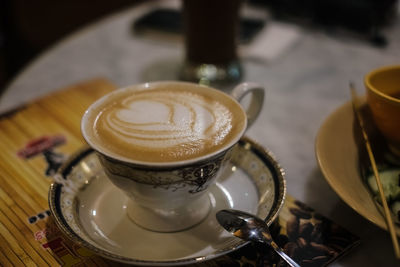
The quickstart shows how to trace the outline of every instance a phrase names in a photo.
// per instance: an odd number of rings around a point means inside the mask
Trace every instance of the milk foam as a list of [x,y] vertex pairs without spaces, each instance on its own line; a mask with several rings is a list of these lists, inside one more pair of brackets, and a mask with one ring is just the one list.
[[125,157],[142,160],[151,160],[163,162],[183,160],[203,155],[224,145],[232,139],[232,129],[237,128],[234,111],[229,106],[209,95],[189,90],[176,90],[170,89],[150,89],[123,95],[119,98],[115,98],[112,103],[104,106],[95,119],[95,133],[106,149]]

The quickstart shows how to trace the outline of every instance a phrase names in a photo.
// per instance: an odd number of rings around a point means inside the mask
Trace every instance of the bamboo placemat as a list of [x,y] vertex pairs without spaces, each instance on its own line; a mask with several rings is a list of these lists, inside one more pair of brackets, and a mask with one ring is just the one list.
[[[71,154],[85,144],[80,132],[80,119],[87,107],[95,100],[116,88],[109,81],[100,78],[71,86],[25,106],[13,112],[2,116],[0,120],[0,259],[0,266],[22,265],[33,266],[71,266],[82,261],[81,257],[87,257],[94,260],[84,261],[88,265],[107,265],[100,257],[91,257],[91,253],[70,243],[65,239],[57,239],[57,230],[49,217],[47,195],[52,178],[46,176],[45,171],[48,167],[43,150],[43,145],[47,148],[53,146],[59,155],[67,155]],[[63,145],[57,146],[57,139],[60,135]]]
[[[85,144],[80,132],[80,120],[87,107],[98,98],[115,89],[114,85],[106,79],[99,78],[74,85],[54,93],[14,111],[0,116],[0,266],[106,266],[121,265],[95,255],[91,252],[68,240],[57,228],[48,209],[48,191],[52,180],[51,176],[68,156],[74,153]],[[285,204],[276,223],[271,230],[280,241],[279,245],[284,246],[304,266],[323,266],[332,261],[358,243],[358,238],[288,195]],[[239,250],[211,261],[193,266],[276,266],[280,259],[272,251],[260,253],[255,251],[259,248],[252,246],[246,246]],[[303,234],[310,231],[309,237]],[[310,230],[317,235],[312,236]]]

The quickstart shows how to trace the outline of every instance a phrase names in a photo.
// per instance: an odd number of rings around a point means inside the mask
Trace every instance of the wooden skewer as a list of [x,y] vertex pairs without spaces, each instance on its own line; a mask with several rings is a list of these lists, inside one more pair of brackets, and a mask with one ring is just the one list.
[[400,260],[400,250],[399,245],[391,215],[384,193],[382,185],[376,163],[369,140],[368,136],[365,130],[363,120],[359,110],[359,105],[358,100],[355,89],[352,83],[350,83],[350,92],[351,90],[353,108],[359,124],[363,137],[370,161],[378,188],[379,193],[382,203],[384,210],[385,219],[388,229],[390,233],[396,258]]

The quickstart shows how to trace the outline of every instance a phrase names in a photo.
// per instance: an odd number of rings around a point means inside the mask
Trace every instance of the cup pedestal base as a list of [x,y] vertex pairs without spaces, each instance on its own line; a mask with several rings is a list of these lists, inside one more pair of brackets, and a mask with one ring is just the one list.
[[241,79],[243,75],[243,71],[241,65],[239,61],[233,61],[224,65],[218,64],[204,64],[185,62],[182,67],[180,73],[180,78],[185,81],[189,81],[207,85],[212,86],[216,86],[220,87],[225,85],[230,86],[230,85],[238,83]]
[[212,208],[208,194],[203,194],[202,196],[194,200],[189,201],[178,206],[174,206],[174,207],[166,205],[162,206],[144,206],[130,199],[127,206],[127,215],[133,222],[145,229],[157,232],[178,232],[192,227],[198,224],[206,218]]

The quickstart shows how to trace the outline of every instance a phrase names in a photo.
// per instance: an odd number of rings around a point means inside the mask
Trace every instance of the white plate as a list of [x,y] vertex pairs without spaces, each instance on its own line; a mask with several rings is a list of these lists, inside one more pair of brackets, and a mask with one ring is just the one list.
[[[354,115],[351,102],[347,102],[332,113],[325,121],[322,125],[317,136],[316,143],[316,156],[321,170],[326,180],[344,202],[345,202],[359,214],[383,229],[387,229],[385,221],[381,212],[380,212],[369,191],[363,182],[360,171],[358,153],[353,133]],[[400,228],[396,227],[396,232],[400,237]]]
[[107,179],[94,152],[89,149],[83,150],[69,160],[65,165],[61,167],[58,174],[68,181],[69,186],[58,183],[52,183],[49,194],[49,202],[51,211],[59,228],[73,241],[91,250],[99,255],[113,260],[140,265],[181,265],[200,262],[214,258],[234,250],[242,246],[246,243],[226,232],[216,221],[215,214],[218,210],[228,208],[238,209],[256,214],[265,219],[269,224],[277,218],[278,213],[284,202],[286,190],[283,171],[270,153],[247,138],[242,138],[235,150],[231,162],[224,173],[210,191],[209,195],[213,209],[206,219],[201,223],[189,229],[174,233],[159,233],[146,230],[138,226],[126,216],[127,197]]

